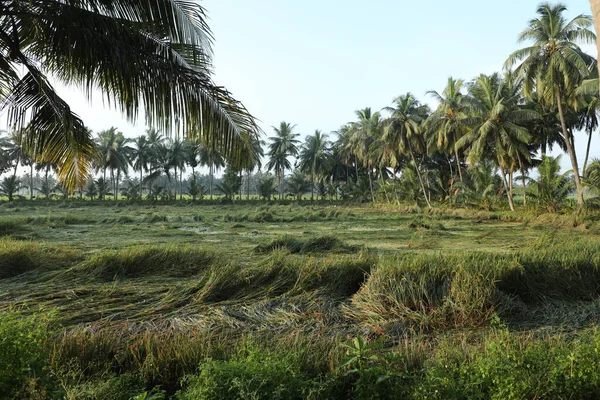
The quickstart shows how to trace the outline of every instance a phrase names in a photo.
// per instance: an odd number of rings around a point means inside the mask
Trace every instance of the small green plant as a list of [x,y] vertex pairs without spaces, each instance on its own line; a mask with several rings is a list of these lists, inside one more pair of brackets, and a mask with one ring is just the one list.
[[31,386],[33,381],[35,387],[41,388],[52,385],[49,370],[49,341],[53,332],[54,318],[51,314],[39,314],[27,315],[22,312],[13,310],[3,310],[0,314],[0,398],[15,398],[18,393],[23,391],[26,385]]

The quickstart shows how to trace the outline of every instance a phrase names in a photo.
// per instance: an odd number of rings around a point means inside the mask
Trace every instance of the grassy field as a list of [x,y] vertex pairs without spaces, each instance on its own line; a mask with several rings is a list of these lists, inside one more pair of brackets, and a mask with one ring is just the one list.
[[[0,393],[9,398],[159,398],[176,395],[181,398],[475,398],[520,398],[597,397],[600,380],[593,372],[600,336],[594,332],[600,317],[600,229],[596,215],[543,215],[467,210],[434,210],[426,213],[415,209],[309,203],[280,205],[257,202],[226,205],[194,204],[113,204],[109,202],[24,202],[2,205],[0,252],[0,335],[6,339],[0,347]],[[12,352],[20,354],[23,369],[18,372],[18,362],[1,359]],[[547,382],[540,392],[522,380],[526,379]],[[508,376],[506,371],[516,371],[511,382],[491,378]],[[559,379],[566,364],[569,385]],[[29,337],[25,344],[17,338],[25,331]]]

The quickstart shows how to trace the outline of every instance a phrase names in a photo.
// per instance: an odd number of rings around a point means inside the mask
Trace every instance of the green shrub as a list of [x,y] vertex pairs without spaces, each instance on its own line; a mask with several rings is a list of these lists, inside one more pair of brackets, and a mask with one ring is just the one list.
[[24,386],[34,386],[40,389],[52,385],[49,368],[49,348],[48,343],[53,332],[52,326],[54,322],[53,316],[43,314],[36,314],[27,316],[20,312],[9,310],[3,310],[0,314],[0,398],[11,399],[27,390]]
[[81,385],[74,386],[71,390],[76,398],[82,400],[129,400],[145,392],[145,385],[143,381],[140,377],[133,374],[123,374],[123,375],[111,377],[107,379],[94,380]]
[[484,351],[473,351],[466,353],[463,349],[445,350],[427,366],[423,379],[414,389],[414,398],[451,399],[511,399],[536,398],[559,399],[564,398],[591,399],[600,397],[600,370],[596,367],[600,361],[600,335],[596,331],[570,342],[562,337],[538,340],[524,339],[504,333],[487,341]]
[[200,374],[196,376],[188,376],[185,382],[186,388],[177,397],[183,400],[243,400],[250,399],[261,400],[285,400],[304,399],[312,383],[301,372],[295,360],[281,355],[273,355],[255,350],[249,350],[247,355],[238,356],[229,361],[222,361],[208,360],[200,365]]

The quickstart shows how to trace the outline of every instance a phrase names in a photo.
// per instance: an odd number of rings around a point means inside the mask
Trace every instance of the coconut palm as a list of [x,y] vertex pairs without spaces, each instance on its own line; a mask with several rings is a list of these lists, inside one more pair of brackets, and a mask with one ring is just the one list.
[[[488,158],[492,158],[500,169],[510,208],[514,212],[514,205],[512,196],[513,174],[522,164],[519,160],[530,159],[528,145],[532,137],[525,126],[527,121],[539,117],[534,111],[521,108],[519,104],[521,97],[519,85],[513,85],[508,77],[504,79],[497,73],[489,76],[481,74],[470,87],[472,129],[461,138],[456,144],[461,148],[468,148],[468,161],[473,164]],[[510,175],[507,182],[506,175]]]
[[244,142],[237,148],[241,149],[228,161],[233,167],[241,173],[245,171],[246,173],[246,183],[247,199],[249,199],[250,193],[250,176],[252,171],[257,168],[260,169],[262,166],[262,158],[264,154],[263,146],[266,144],[257,135],[244,135],[239,138]]
[[316,130],[314,135],[309,135],[307,136],[300,152],[300,170],[310,174],[311,200],[314,200],[314,193],[315,177],[322,175],[325,170],[326,170],[330,154],[330,144],[328,140],[328,135],[324,134],[319,130]]
[[350,181],[350,169],[354,164],[356,179],[358,179],[358,162],[356,157],[352,150],[352,143],[351,141],[353,133],[352,128],[353,128],[352,124],[345,124],[338,130],[333,133],[337,135],[337,138],[333,144],[332,152],[338,160],[345,164],[345,179],[347,185]]
[[269,171],[274,170],[278,180],[279,194],[281,200],[283,197],[283,185],[285,177],[285,169],[291,169],[291,165],[289,158],[298,154],[298,146],[299,140],[295,139],[300,135],[293,132],[295,125],[282,121],[279,127],[280,128],[272,127],[275,132],[275,135],[269,138],[270,141],[268,154],[269,158],[267,165]]
[[127,145],[128,141],[120,131],[119,133],[114,126],[109,129],[98,133],[97,144],[100,156],[97,165],[97,169],[102,169],[103,173],[102,177],[106,183],[106,170],[110,170],[111,179],[113,187],[113,194],[116,202],[118,199],[118,190],[121,171],[126,173],[130,162],[128,157],[132,149]]
[[410,93],[395,98],[393,107],[384,108],[392,115],[385,121],[385,129],[384,140],[393,143],[400,153],[405,154],[411,158],[426,202],[429,208],[432,208],[429,199],[420,170],[420,162],[417,162],[416,153],[424,153],[425,148],[425,144],[421,130],[421,125],[427,118],[429,113],[428,107],[419,103],[419,101]]
[[258,188],[259,195],[265,200],[268,201],[276,194],[278,190],[275,186],[275,178],[272,174],[267,174],[260,177]]
[[188,194],[192,196],[192,200],[195,202],[198,196],[202,199],[204,194],[206,190],[204,186],[198,181],[198,178],[195,172],[193,172],[190,177],[189,182]]
[[187,157],[185,141],[177,138],[169,140],[168,144],[169,152],[170,163],[172,164],[174,170],[175,184],[175,200],[177,196],[177,192],[178,172],[179,171],[180,199],[181,201],[183,198],[183,183],[182,174],[185,167]]
[[297,201],[301,200],[304,193],[311,189],[311,184],[306,178],[303,172],[298,169],[296,169],[290,176],[287,181],[287,188],[290,193],[295,197]]
[[210,200],[214,199],[213,198],[213,191],[214,173],[225,166],[225,160],[223,156],[216,148],[209,146],[205,144],[201,144],[199,150],[200,163],[204,166],[208,166],[209,170],[209,190]]
[[146,136],[142,135],[135,138],[130,142],[132,143],[131,150],[131,155],[133,163],[132,166],[134,170],[139,172],[140,196],[143,192],[144,172],[148,172],[151,159],[151,148]]
[[429,149],[434,148],[440,151],[454,153],[457,170],[460,181],[463,181],[462,171],[457,142],[469,129],[469,120],[467,99],[461,92],[464,82],[463,80],[449,77],[446,87],[441,95],[435,91],[426,92],[433,97],[439,104],[436,110],[429,117],[426,122],[427,142]]
[[559,3],[554,5],[543,3],[537,9],[538,17],[530,20],[528,26],[519,36],[519,42],[532,40],[532,45],[516,51],[510,55],[505,64],[509,68],[520,62],[516,71],[524,76],[524,92],[529,98],[536,89],[539,101],[557,108],[565,142],[572,166],[577,190],[578,205],[584,205],[583,188],[580,177],[578,162],[574,146],[574,138],[566,120],[566,112],[572,101],[574,90],[589,74],[590,68],[595,65],[593,59],[580,49],[576,42],[593,43],[596,37],[594,33],[589,29],[592,25],[592,18],[587,15],[579,15],[567,22],[563,14],[566,10],[565,6]]
[[21,180],[16,175],[12,175],[4,178],[0,183],[0,193],[7,196],[9,202],[12,202],[15,194],[21,189]]
[[383,133],[383,120],[380,112],[372,112],[371,108],[369,107],[355,111],[358,120],[351,124],[350,130],[351,134],[349,142],[349,146],[357,161],[356,166],[357,178],[358,180],[358,161],[367,169],[367,174],[371,199],[374,199],[374,194],[372,178],[372,170],[374,166],[374,154],[372,146],[373,142],[381,138]]
[[574,187],[572,176],[572,172],[568,171],[562,174],[560,172],[561,169],[560,164],[561,155],[555,158],[549,157],[543,157],[542,161],[538,166],[538,179],[529,178],[530,183],[529,188],[530,196],[549,213],[558,211],[569,195]]
[[35,160],[57,163],[59,176],[71,188],[77,187],[90,172],[94,148],[92,138],[80,119],[57,93],[46,78],[46,72],[65,85],[84,87],[87,95],[91,97],[92,89],[98,89],[131,120],[135,120],[141,110],[151,125],[160,124],[167,132],[179,125],[194,132],[226,154],[232,151],[235,137],[244,131],[256,131],[256,125],[246,110],[223,88],[213,83],[211,74],[212,60],[211,44],[212,36],[207,24],[204,8],[194,2],[173,0],[99,0],[77,1],[49,0],[15,0],[1,3],[0,24],[3,28],[0,38],[0,102],[7,111],[9,124],[15,128],[29,126],[34,133],[31,143]]
[[583,175],[585,176],[587,168],[593,134],[599,124],[600,98],[598,71],[594,67],[590,72],[590,77],[582,82],[581,86],[576,90],[576,94],[580,96],[578,103],[579,109],[579,123],[577,127],[579,129],[584,129],[588,135],[585,157],[583,167]]

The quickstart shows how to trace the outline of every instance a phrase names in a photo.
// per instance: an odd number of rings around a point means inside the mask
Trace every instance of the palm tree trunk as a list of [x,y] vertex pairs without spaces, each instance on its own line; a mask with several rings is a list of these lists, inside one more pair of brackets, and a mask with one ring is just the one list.
[[118,201],[118,196],[119,192],[118,191],[119,187],[120,173],[120,169],[117,169],[117,178],[115,184],[115,202]]
[[[45,169],[45,185],[47,188],[48,184],[48,176],[49,170],[48,165]],[[50,199],[49,198],[49,192],[47,192],[45,196],[46,200]]]
[[354,156],[355,158],[355,164],[356,180],[356,184],[358,184],[359,178],[358,161],[356,155]]
[[523,192],[523,206],[525,207],[527,204],[527,188],[526,183],[525,170],[521,159],[519,155],[518,158],[519,164],[521,171],[522,176]]
[[506,171],[502,168],[501,172],[504,188],[507,195],[508,200],[511,211],[515,211],[512,195],[511,191],[510,191],[506,176]]
[[586,171],[589,158],[589,155],[592,138],[593,132],[591,131],[590,130],[589,135],[586,149],[586,153],[583,166],[583,170],[582,172],[584,178],[586,175]]
[[182,175],[182,171],[180,168],[180,180],[179,178],[180,186],[180,200],[183,200],[183,190]]
[[250,192],[250,185],[251,173],[249,168],[247,171],[247,182],[246,188],[247,200],[249,200]]
[[314,172],[311,171],[311,201],[315,200],[314,199]]
[[374,194],[372,182],[371,171],[371,167],[369,166],[367,173],[368,175],[370,190],[372,202],[374,202]]
[[209,175],[210,181],[209,188],[210,200],[214,199],[213,198],[213,168],[212,159],[209,168]]
[[30,169],[30,200],[33,200],[33,173],[34,165],[33,160],[31,160]]
[[431,209],[432,207],[428,198],[426,190],[423,181],[420,171],[419,165],[416,162],[416,160],[414,154],[411,147],[410,151],[413,162],[414,163],[417,174],[423,194],[424,194],[425,200],[429,208]]
[[140,200],[143,195],[143,169],[144,168],[140,167]]
[[111,178],[112,190],[114,196],[115,190],[114,173],[114,171],[111,167]]
[[460,162],[458,154],[458,151],[455,147],[455,155],[456,159],[457,169],[459,176],[460,181],[463,182],[462,169],[460,165]]
[[575,182],[577,190],[577,201],[579,206],[584,205],[583,188],[581,181],[578,166],[577,159],[571,136],[566,126],[564,115],[560,90],[557,90],[557,102],[561,126],[567,147],[567,149],[571,162],[575,179]]

